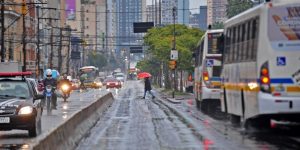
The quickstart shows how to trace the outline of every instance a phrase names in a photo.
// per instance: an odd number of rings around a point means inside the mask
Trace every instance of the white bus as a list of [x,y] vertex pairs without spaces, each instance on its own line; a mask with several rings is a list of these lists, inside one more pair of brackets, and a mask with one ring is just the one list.
[[222,64],[222,48],[218,46],[223,36],[223,29],[219,29],[217,30],[207,30],[205,34],[204,34],[199,42],[198,46],[195,53],[195,67],[194,74],[195,72],[194,89],[194,93],[198,108],[199,108],[204,112],[208,112],[215,111],[216,107],[220,107],[220,76]]
[[263,127],[271,127],[270,125],[295,122],[296,124],[300,122],[300,28],[300,0],[276,0],[278,1],[267,2],[246,11],[226,21],[224,25],[225,43],[225,49],[223,54],[224,62],[221,75],[222,79],[221,103],[222,111],[230,114],[232,123],[244,123],[245,126],[251,125]]

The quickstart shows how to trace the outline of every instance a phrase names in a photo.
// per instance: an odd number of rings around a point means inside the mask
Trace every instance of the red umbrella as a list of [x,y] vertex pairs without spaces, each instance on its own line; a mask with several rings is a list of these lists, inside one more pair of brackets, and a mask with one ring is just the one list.
[[142,73],[138,73],[137,77],[140,78],[145,78],[153,76],[149,73],[147,72],[140,72]]

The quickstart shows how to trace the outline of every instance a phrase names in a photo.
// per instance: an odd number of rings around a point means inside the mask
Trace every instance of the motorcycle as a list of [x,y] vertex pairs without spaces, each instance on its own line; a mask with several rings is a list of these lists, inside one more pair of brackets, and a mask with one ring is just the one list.
[[47,115],[51,115],[52,111],[51,105],[53,92],[53,89],[51,85],[47,85],[45,89],[45,95],[46,101]]
[[62,84],[61,87],[62,94],[62,98],[64,99],[64,103],[65,102],[68,100],[66,99],[70,97],[70,93],[71,89],[70,85],[66,84]]

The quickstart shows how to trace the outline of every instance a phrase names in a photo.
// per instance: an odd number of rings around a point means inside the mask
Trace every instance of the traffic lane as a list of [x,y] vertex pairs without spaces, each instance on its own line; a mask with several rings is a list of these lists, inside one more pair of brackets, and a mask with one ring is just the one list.
[[95,127],[90,131],[88,136],[83,140],[82,140],[76,150],[87,149],[179,149],[201,149],[202,145],[200,141],[193,134],[190,128],[189,128],[175,115],[166,108],[156,103],[151,98],[141,99],[143,95],[143,84],[139,81],[127,81],[126,86],[123,87],[115,97],[115,101],[114,103],[105,114],[97,123]]
[[38,136],[34,138],[30,138],[27,131],[25,130],[0,131],[0,149],[25,149],[29,148],[32,144],[37,142],[40,139],[44,137],[50,132],[53,130],[60,124],[68,118],[77,111],[80,110],[93,102],[107,93],[108,92],[102,89],[98,89],[96,90],[92,89],[87,91],[81,92],[77,91],[73,91],[70,97],[67,102],[63,102],[63,99],[59,98],[58,99],[58,105],[57,110],[53,110],[52,115],[48,116],[45,110],[44,110],[42,118],[42,133]]
[[[229,122],[226,119],[214,116],[211,116],[204,114],[196,108],[194,99],[185,99],[182,104],[169,104],[174,106],[179,111],[183,112],[198,124],[203,124],[201,125],[214,134],[216,138],[218,134],[221,138],[223,137],[225,142],[228,138],[240,145],[239,143],[243,144],[246,149],[300,149],[300,137],[299,132],[295,132],[292,130],[288,130],[284,129],[284,130],[279,129],[275,130],[262,131],[246,132],[244,128],[240,127],[234,126]],[[221,120],[213,119],[217,118]]]

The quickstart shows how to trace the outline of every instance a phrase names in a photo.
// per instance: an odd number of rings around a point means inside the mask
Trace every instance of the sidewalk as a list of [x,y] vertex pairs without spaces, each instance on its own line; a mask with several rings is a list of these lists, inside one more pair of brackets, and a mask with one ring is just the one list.
[[166,92],[164,88],[155,88],[155,89],[159,94],[160,92],[160,94],[163,99],[167,99],[170,102],[176,104],[178,104],[185,100],[191,99],[193,100],[195,99],[193,93],[188,93],[184,92],[179,95],[174,94],[176,95],[174,97],[176,98],[173,98],[172,91],[168,91]]

